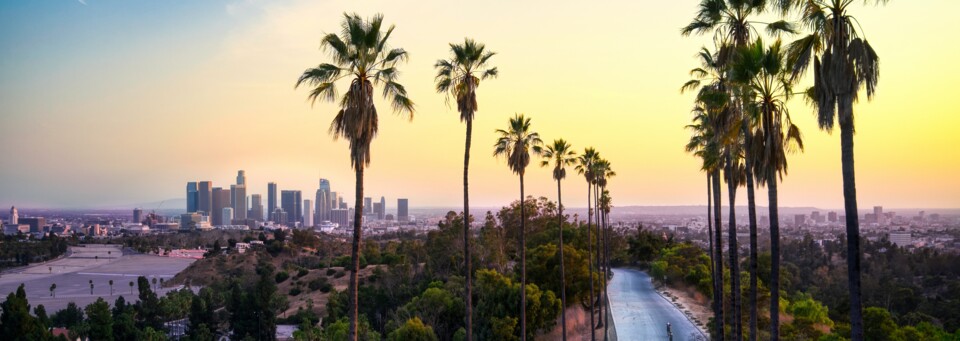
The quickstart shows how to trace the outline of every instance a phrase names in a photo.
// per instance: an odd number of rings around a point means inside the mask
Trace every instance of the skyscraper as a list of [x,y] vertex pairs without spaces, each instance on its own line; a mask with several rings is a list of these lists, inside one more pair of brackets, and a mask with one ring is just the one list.
[[246,196],[246,189],[245,185],[239,184],[235,185],[231,185],[231,202],[234,214],[234,218],[240,220],[246,219],[246,215],[248,208]]
[[231,193],[229,189],[225,190],[219,187],[214,187],[212,190],[212,210],[210,217],[213,225],[224,225],[222,217],[223,208],[230,207],[230,203]]
[[245,179],[246,181],[246,179],[244,170],[240,170],[238,171],[237,180],[237,185],[246,185]]
[[373,203],[372,213],[370,214],[369,215],[371,220],[382,220],[383,218],[383,208],[380,202],[377,202]]
[[364,215],[368,214],[371,214],[372,210],[372,198],[366,196],[363,200],[363,213]]
[[197,182],[188,182],[187,185],[186,190],[187,212],[196,212],[198,209],[198,203],[199,199],[198,194],[198,187]]
[[314,226],[313,215],[313,202],[306,198],[303,202],[303,227],[310,227]]
[[267,208],[271,219],[277,207],[277,184],[273,182],[268,182],[267,201]]
[[222,210],[221,222],[222,220],[224,226],[225,225],[231,225],[234,218],[234,213],[233,208],[229,207],[224,207]]
[[13,205],[10,210],[10,213],[9,224],[14,225],[20,224],[19,223],[19,219],[18,210]]
[[330,221],[339,225],[340,229],[349,226],[349,211],[345,209],[335,209],[331,211],[331,217]]
[[331,208],[332,210],[330,184],[328,180],[321,178],[319,181],[319,187],[316,193],[315,203],[316,207],[316,222],[318,223],[322,221],[330,219],[329,214]]
[[212,181],[202,181],[198,183],[198,205],[197,210],[202,213],[209,216],[216,214],[210,210],[212,210]]
[[384,220],[386,213],[386,208],[387,210],[386,204],[385,197],[381,196],[380,203],[380,210],[378,213],[378,219],[380,220]]
[[135,208],[133,211],[133,223],[138,223],[142,222],[143,219],[142,214],[142,209],[140,208]]
[[283,190],[281,193],[281,207],[287,214],[287,223],[291,225],[291,226],[298,222],[301,222],[302,214],[302,204],[301,191],[297,190]]
[[333,192],[332,190],[330,197],[331,210],[332,209],[339,209],[339,205],[340,199],[338,192]]
[[399,222],[409,222],[408,207],[408,199],[402,198],[398,199],[397,218]]
[[883,213],[883,207],[881,206],[874,206],[874,214],[876,221],[877,224],[885,224],[885,217]]
[[251,194],[251,206],[250,211],[247,218],[260,221],[264,221],[263,212],[262,198],[260,194]]

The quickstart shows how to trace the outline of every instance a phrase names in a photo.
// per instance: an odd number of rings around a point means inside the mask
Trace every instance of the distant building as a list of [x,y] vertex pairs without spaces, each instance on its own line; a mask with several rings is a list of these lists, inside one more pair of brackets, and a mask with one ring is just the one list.
[[212,209],[212,181],[202,181],[198,183],[198,199],[197,210],[203,214],[209,216],[213,214]]
[[180,230],[189,231],[199,229],[202,220],[200,214],[194,212],[192,213],[187,213],[181,214],[180,225]]
[[313,213],[313,202],[308,199],[303,200],[303,227],[311,227],[314,225],[313,218],[314,218]]
[[384,220],[387,208],[386,205],[385,197],[381,196],[380,203],[380,208],[379,212],[377,212],[379,221],[380,220]]
[[900,247],[907,247],[913,245],[913,239],[911,233],[889,233],[889,241],[894,244]]
[[800,214],[799,215],[795,215],[795,223],[794,221],[795,226],[802,226],[805,224],[806,220],[806,215]]
[[196,212],[198,209],[199,195],[198,186],[197,182],[188,182],[186,188],[187,212]]
[[379,202],[375,202],[377,203],[373,203],[373,212],[364,216],[366,216],[373,218],[369,220],[382,220],[383,218],[383,207],[381,203]]
[[292,226],[301,221],[302,215],[302,202],[301,191],[297,190],[283,190],[281,193],[281,208],[287,213],[287,217],[286,221],[288,225]]
[[143,220],[143,213],[142,209],[136,207],[133,211],[133,223],[141,223]]
[[883,207],[881,206],[874,206],[874,216],[876,220],[875,222],[878,224],[882,224],[880,225],[886,224],[885,217],[883,213]]
[[242,254],[245,253],[248,248],[249,250],[250,245],[249,243],[239,242],[235,244],[235,247],[238,253]]
[[238,172],[236,185],[246,185],[245,179],[246,181],[246,179],[244,170],[239,170]]
[[246,216],[248,209],[246,194],[246,189],[245,185],[238,184],[236,185],[231,185],[231,192],[232,200],[231,198],[232,207],[234,211],[234,217],[237,219],[246,219]]
[[408,199],[402,198],[398,199],[397,208],[397,217],[399,222],[409,222],[408,203]]
[[829,212],[828,215],[828,221],[832,223],[837,222],[838,220],[838,216],[836,212]]
[[273,182],[268,182],[267,201],[267,210],[268,214],[272,215],[277,207],[277,184]]
[[331,217],[330,222],[337,224],[342,228],[349,226],[349,211],[345,209],[336,209],[331,211]]
[[212,211],[210,214],[212,225],[217,226],[231,223],[222,221],[222,216],[223,208],[227,207],[231,207],[230,204],[231,193],[229,189],[225,190],[219,187],[214,187],[212,191]]
[[315,202],[315,210],[316,222],[327,220],[329,220],[329,213],[332,208],[330,181],[322,178],[319,181],[319,187],[316,193]]
[[260,221],[264,221],[263,210],[264,208],[262,204],[262,198],[260,194],[251,194],[251,206],[250,211],[247,218]]
[[30,233],[30,225],[22,224],[4,224],[3,227],[3,235],[15,235],[19,233],[25,234]]
[[233,208],[229,207],[223,207],[222,212],[221,219],[222,225],[231,225],[235,217],[234,211]]
[[13,205],[10,210],[9,224],[14,225],[18,225],[19,223],[19,217],[18,210]]
[[30,232],[46,232],[42,230],[46,224],[45,218],[41,217],[26,217],[18,219],[18,224],[25,224],[30,226]]
[[274,211],[271,215],[271,221],[272,221],[277,224],[282,225],[286,224],[288,216],[286,212],[282,209],[278,207]]
[[372,198],[366,196],[363,200],[363,215],[371,214],[372,212]]

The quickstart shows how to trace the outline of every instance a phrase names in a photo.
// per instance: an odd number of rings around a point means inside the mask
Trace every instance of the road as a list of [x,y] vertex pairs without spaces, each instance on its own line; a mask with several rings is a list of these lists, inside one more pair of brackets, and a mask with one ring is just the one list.
[[692,322],[675,306],[660,295],[654,287],[649,276],[644,272],[632,269],[613,269],[614,275],[608,287],[609,300],[618,341],[641,340],[672,340],[667,332],[666,325],[670,323],[674,341],[705,340],[702,334]]

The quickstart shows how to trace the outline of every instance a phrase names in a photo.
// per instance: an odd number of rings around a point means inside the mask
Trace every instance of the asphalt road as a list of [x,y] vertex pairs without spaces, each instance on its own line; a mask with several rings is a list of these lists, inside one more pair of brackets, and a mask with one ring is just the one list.
[[[677,341],[700,340],[706,340],[693,323],[675,306],[657,293],[648,274],[639,270],[629,269],[613,269],[614,275],[608,287],[608,294],[618,341],[641,340],[671,340]],[[672,339],[668,333],[666,325],[671,324]]]

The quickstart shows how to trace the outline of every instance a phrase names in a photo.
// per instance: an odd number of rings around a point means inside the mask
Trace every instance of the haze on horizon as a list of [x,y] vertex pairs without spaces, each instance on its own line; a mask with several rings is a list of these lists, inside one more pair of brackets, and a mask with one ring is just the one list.
[[[697,1],[660,2],[614,1],[603,2],[493,1],[470,4],[470,15],[461,15],[462,6],[438,1],[242,1],[172,2],[87,0],[2,2],[0,10],[0,158],[0,207],[93,207],[142,203],[183,197],[186,181],[208,180],[227,188],[240,168],[246,171],[250,194],[265,193],[268,181],[312,195],[319,177],[330,179],[333,189],[352,198],[354,176],[349,166],[347,142],[332,140],[326,130],[336,109],[323,102],[311,108],[304,89],[292,89],[300,72],[329,58],[318,47],[322,33],[338,31],[342,12],[383,13],[386,22],[398,26],[390,42],[411,52],[400,79],[418,106],[412,123],[381,109],[380,135],[373,143],[373,163],[366,173],[365,191],[370,197],[411,198],[411,206],[456,206],[461,199],[463,126],[458,115],[433,88],[433,62],[448,55],[448,44],[472,37],[499,53],[493,60],[501,75],[479,88],[471,165],[471,201],[474,205],[499,207],[517,199],[517,180],[502,161],[491,157],[494,134],[516,112],[527,114],[545,141],[564,137],[578,149],[594,145],[619,174],[609,183],[615,205],[701,205],[705,200],[705,180],[696,158],[684,153],[692,95],[678,93],[689,69],[697,65],[693,53],[708,41],[705,37],[681,38],[678,28],[694,14]],[[858,18],[881,59],[881,79],[876,100],[857,103],[856,166],[860,207],[960,208],[960,135],[950,129],[960,124],[952,99],[960,47],[945,40],[960,2],[947,0],[891,1],[883,8],[858,9]],[[790,172],[779,189],[781,206],[842,207],[839,131],[831,135],[818,130],[812,110],[798,97],[791,102],[792,116],[804,133],[806,152],[790,157]],[[555,199],[555,188],[548,169],[529,168],[526,193]],[[562,188],[572,207],[583,207],[584,180],[571,171]],[[765,196],[758,195],[757,206],[767,205]]]

